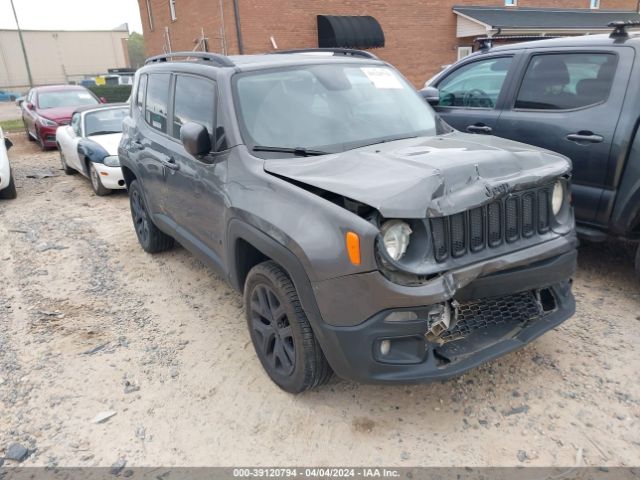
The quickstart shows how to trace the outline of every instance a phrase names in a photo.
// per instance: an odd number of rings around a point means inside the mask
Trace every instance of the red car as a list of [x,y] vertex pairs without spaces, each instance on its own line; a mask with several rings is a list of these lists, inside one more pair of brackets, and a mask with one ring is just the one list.
[[100,99],[87,89],[81,86],[69,85],[58,85],[32,88],[27,95],[21,106],[22,118],[27,136],[32,141],[37,141],[42,149],[56,147],[56,131],[59,125],[68,125],[73,112],[80,106],[94,105],[104,103],[104,99]]

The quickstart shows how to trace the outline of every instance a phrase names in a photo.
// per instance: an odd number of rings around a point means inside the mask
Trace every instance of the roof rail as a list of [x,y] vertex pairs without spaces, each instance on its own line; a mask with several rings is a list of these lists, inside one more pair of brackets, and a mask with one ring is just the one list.
[[493,46],[494,42],[502,40],[506,40],[510,41],[515,40],[523,42],[529,41],[533,41],[549,39],[563,38],[560,36],[536,35],[506,35],[504,36],[480,37],[475,39],[474,42],[479,44],[479,51],[485,51],[490,50]]
[[193,58],[205,61],[210,61],[215,65],[221,67],[232,67],[236,65],[226,56],[220,54],[205,52],[186,52],[177,52],[167,53],[151,57],[145,60],[145,65],[156,63],[166,62],[170,59],[182,57],[186,59]]
[[286,54],[309,53],[333,53],[335,57],[338,55],[359,57],[377,60],[380,59],[375,55],[367,51],[355,49],[343,48],[308,48],[304,49],[278,50],[269,52],[271,54]]
[[609,38],[628,38],[629,35],[626,29],[630,27],[636,27],[640,26],[640,21],[615,21],[608,24],[609,27],[614,28],[613,33],[612,31]]

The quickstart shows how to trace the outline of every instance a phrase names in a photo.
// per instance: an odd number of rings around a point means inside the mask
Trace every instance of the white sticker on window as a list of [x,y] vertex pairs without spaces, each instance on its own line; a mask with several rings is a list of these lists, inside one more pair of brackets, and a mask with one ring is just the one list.
[[366,75],[376,88],[383,89],[402,89],[403,86],[395,74],[390,70],[386,68],[370,67],[364,67],[360,69]]
[[92,98],[90,94],[86,93],[79,93],[78,96],[79,98],[84,99],[88,99]]

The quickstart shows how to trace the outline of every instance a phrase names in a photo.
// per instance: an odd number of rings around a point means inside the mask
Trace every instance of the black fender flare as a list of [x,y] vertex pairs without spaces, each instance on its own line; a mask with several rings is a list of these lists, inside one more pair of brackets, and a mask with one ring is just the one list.
[[235,218],[228,223],[227,238],[227,251],[228,279],[232,286],[240,292],[244,288],[240,283],[239,274],[236,261],[238,240],[243,240],[251,245],[267,257],[279,264],[289,275],[295,287],[302,306],[310,322],[313,331],[329,362],[331,361],[325,347],[329,347],[329,341],[325,336],[326,329],[322,328],[324,323],[320,313],[309,277],[302,263],[288,248],[263,232],[239,219]]

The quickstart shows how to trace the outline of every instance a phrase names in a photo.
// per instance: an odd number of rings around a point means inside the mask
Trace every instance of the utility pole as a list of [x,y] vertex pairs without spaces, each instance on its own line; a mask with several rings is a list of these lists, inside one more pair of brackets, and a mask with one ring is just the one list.
[[16,24],[23,55],[28,76],[29,84],[30,87],[33,87],[33,82],[32,78],[31,71],[25,46],[21,29],[20,28],[17,15],[14,4],[13,0],[10,0]]

